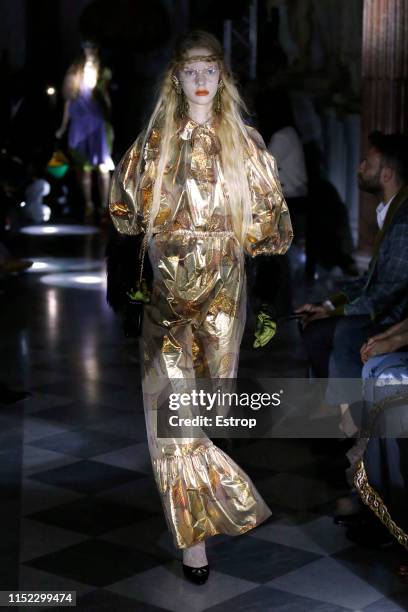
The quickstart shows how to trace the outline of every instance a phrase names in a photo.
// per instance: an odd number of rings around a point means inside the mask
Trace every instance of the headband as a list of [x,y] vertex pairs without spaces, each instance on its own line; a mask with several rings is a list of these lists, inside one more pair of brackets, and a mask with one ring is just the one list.
[[219,61],[223,61],[224,58],[221,55],[217,54],[213,54],[211,55],[198,55],[183,59],[174,61],[173,63],[175,68],[176,67],[180,67],[187,63],[201,61],[210,62]]

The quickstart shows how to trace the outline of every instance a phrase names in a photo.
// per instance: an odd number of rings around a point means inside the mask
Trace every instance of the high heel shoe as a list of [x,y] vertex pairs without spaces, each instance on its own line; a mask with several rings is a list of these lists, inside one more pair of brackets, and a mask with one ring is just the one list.
[[193,567],[183,564],[182,566],[185,577],[190,581],[195,584],[200,585],[204,584],[208,580],[209,574],[209,565],[197,568]]

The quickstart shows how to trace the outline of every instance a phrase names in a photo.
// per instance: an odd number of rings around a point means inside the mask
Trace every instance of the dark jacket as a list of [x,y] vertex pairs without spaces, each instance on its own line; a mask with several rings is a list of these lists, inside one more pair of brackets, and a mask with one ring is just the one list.
[[353,315],[369,315],[373,321],[386,325],[390,325],[402,319],[408,311],[408,187],[404,187],[394,198],[387,213],[383,228],[378,234],[373,255],[367,271],[360,278],[344,287],[341,293],[330,297],[331,302],[336,306],[336,314]]

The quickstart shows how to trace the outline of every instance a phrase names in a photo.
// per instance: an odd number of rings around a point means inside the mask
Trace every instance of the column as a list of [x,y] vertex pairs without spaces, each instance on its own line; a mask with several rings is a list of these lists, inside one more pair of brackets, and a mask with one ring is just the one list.
[[[408,28],[408,0],[365,0],[363,16],[362,81],[362,151],[367,145],[367,135],[372,131],[378,129],[386,133],[408,131],[408,46],[407,42]],[[362,251],[371,251],[376,230],[375,213],[375,205],[371,196],[363,194],[360,199],[359,232],[359,246]]]

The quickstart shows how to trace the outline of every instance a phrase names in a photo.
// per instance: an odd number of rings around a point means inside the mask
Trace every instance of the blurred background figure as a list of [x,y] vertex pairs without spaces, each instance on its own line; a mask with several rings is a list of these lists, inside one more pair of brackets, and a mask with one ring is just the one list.
[[343,274],[354,277],[358,276],[359,272],[355,261],[352,255],[353,249],[353,243],[347,209],[336,188],[325,176],[322,152],[316,143],[309,143],[306,148],[306,160],[309,183],[309,202],[306,232],[306,276],[309,281],[314,281],[317,263],[329,270],[339,266]]
[[308,202],[307,198],[308,192],[308,181],[303,147],[293,118],[290,99],[286,92],[262,92],[257,98],[256,109],[259,126],[269,150],[275,158],[284,195],[289,208],[294,225],[295,240],[300,241],[305,235],[305,226]]
[[55,136],[60,139],[68,128],[68,147],[78,171],[78,175],[85,204],[85,217],[87,221],[93,220],[96,208],[93,201],[92,186],[92,171],[96,169],[99,197],[99,204],[103,215],[106,206],[110,179],[110,172],[114,167],[111,155],[113,139],[113,131],[109,120],[111,108],[108,86],[111,75],[109,69],[101,67],[97,48],[92,42],[86,42],[82,44],[83,52],[79,58],[70,66],[64,79],[63,92],[65,102],[62,123]]
[[26,188],[25,193],[25,204],[24,209],[26,220],[32,223],[37,224],[49,221],[51,214],[51,209],[43,202],[43,198],[50,194],[50,184],[45,179],[39,178],[34,178]]
[[338,266],[344,274],[354,276],[359,274],[352,255],[353,244],[347,210],[335,187],[325,176],[323,155],[319,144],[315,141],[310,141],[304,146],[294,118],[290,94],[283,90],[261,90],[256,97],[255,103],[258,126],[270,151],[275,158],[283,190],[293,221],[295,243],[306,251],[306,277],[313,282],[317,264],[328,270]]

